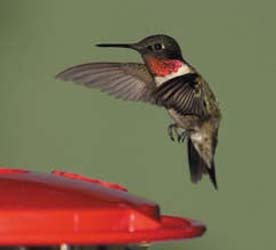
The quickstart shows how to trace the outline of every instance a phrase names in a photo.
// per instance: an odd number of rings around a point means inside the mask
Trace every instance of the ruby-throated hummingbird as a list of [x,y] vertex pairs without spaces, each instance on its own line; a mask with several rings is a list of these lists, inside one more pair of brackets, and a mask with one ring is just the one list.
[[218,130],[221,117],[220,111],[214,94],[207,83],[191,64],[189,64],[183,57],[179,45],[172,37],[165,35],[152,35],[136,43],[126,44],[115,44],[111,43],[101,44],[97,44],[98,47],[111,47],[128,48],[133,49],[139,52],[143,58],[144,64],[138,63],[118,63],[112,62],[108,63],[104,62],[88,63],[71,67],[58,74],[57,78],[74,82],[87,87],[96,88],[122,99],[132,101],[141,101],[160,106],[166,108],[174,123],[168,126],[168,131],[172,140],[178,139],[178,141],[182,141],[187,137],[187,147],[189,164],[192,182],[196,183],[201,179],[203,174],[208,174],[215,188],[217,189],[214,160],[214,156],[217,144]]

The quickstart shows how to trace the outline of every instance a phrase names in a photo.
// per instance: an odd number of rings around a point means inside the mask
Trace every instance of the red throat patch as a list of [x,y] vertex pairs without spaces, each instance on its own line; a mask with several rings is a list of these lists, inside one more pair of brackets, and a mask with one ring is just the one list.
[[159,59],[152,57],[148,58],[147,59],[147,63],[149,68],[151,72],[154,76],[164,77],[172,73],[176,73],[178,70],[183,64],[180,60],[173,60]]

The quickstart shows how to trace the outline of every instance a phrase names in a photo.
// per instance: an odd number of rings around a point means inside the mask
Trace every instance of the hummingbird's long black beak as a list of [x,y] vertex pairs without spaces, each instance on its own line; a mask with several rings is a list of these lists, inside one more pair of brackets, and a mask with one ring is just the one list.
[[118,44],[120,43],[116,44],[107,43],[103,43],[101,44],[96,44],[97,47],[107,47],[122,48],[128,48],[137,50],[137,48],[136,44]]

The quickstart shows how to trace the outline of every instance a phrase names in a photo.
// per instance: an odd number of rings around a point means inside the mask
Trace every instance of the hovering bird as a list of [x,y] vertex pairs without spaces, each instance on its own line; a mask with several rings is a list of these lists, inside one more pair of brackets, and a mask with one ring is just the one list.
[[107,47],[128,48],[138,51],[142,56],[144,63],[135,63],[95,62],[83,64],[71,67],[59,73],[56,77],[66,81],[71,81],[90,88],[96,88],[122,99],[132,101],[140,101],[160,106],[166,108],[169,114],[174,122],[168,126],[168,134],[172,140],[184,141],[187,137],[187,144],[188,158],[191,177],[191,182],[196,183],[202,178],[203,174],[209,175],[211,181],[217,190],[214,157],[217,144],[218,131],[221,118],[221,114],[214,94],[207,83],[194,67],[183,58],[179,45],[173,38],[167,35],[153,35],[147,37],[136,43],[124,44],[115,44],[111,43],[101,44],[97,44],[98,47]]

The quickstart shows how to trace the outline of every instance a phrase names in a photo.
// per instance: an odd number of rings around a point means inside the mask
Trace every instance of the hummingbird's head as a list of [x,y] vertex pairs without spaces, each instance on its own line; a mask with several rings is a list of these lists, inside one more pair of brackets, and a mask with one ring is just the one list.
[[179,46],[175,39],[167,35],[160,34],[156,35],[149,36],[136,43],[123,44],[121,43],[115,44],[111,43],[101,44],[97,44],[98,47],[111,47],[128,48],[133,49],[139,52],[152,73],[157,76],[159,73],[165,75],[172,72],[171,70],[167,71],[168,67],[175,73],[181,65],[185,62],[182,56],[180,47]]
[[98,47],[110,47],[129,48],[133,49],[137,51],[141,54],[143,58],[148,57],[148,56],[163,59],[170,59],[183,60],[180,47],[179,46],[177,42],[171,37],[167,35],[162,35],[158,34],[160,35],[155,35],[149,36],[136,43],[123,44],[121,43],[110,44],[112,43],[97,44]]
[[180,47],[179,46],[177,42],[171,37],[167,35],[153,35],[145,38],[140,41],[134,45],[136,48],[136,50],[140,52],[143,57],[143,58],[152,57],[159,59],[166,59],[183,60]]

